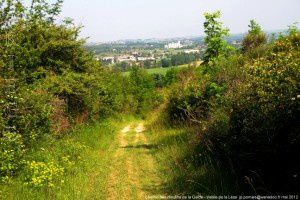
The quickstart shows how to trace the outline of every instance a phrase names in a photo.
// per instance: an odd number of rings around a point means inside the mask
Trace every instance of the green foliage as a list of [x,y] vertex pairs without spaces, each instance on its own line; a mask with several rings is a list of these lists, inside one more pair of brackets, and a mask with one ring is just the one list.
[[179,69],[173,68],[169,69],[166,73],[165,78],[165,85],[170,85],[177,82],[178,80]]
[[207,63],[213,60],[213,59],[225,54],[227,50],[228,46],[224,38],[225,37],[229,35],[229,30],[222,27],[222,23],[217,20],[221,17],[221,13],[222,12],[218,11],[217,12],[211,13],[205,13],[204,16],[206,20],[204,23],[204,31],[206,35],[205,40],[205,42],[207,46],[204,56],[203,61]]
[[114,65],[114,69],[118,71],[129,71],[127,70],[132,68],[131,67],[127,62],[119,62],[121,63],[117,63]]
[[[115,114],[124,112],[144,115],[160,102],[161,98],[155,91],[155,83],[152,76],[135,69],[130,77],[125,77],[102,67],[84,47],[84,40],[77,39],[81,28],[75,26],[70,19],[58,24],[55,19],[61,11],[62,0],[54,1],[52,4],[44,0],[32,0],[29,7],[24,6],[21,1],[3,0],[0,4],[0,29],[0,77],[0,109],[1,169],[0,178],[12,177],[23,167],[20,160],[24,154],[23,149],[31,150],[40,141],[52,135],[62,137],[64,133],[76,125],[91,120],[103,119]],[[41,162],[29,162],[26,168],[27,174],[26,183],[34,187],[52,186],[61,174],[61,167],[46,159]],[[9,127],[15,127],[15,132],[9,135],[4,132]],[[64,155],[65,163],[73,163],[73,158],[69,159],[68,155]],[[14,85],[7,85],[6,78],[15,80]],[[8,87],[13,88],[14,96],[7,93]],[[15,105],[13,117],[10,110],[10,105]],[[64,161],[58,165],[65,166]],[[9,38],[8,44],[4,38]],[[11,63],[13,65],[11,69],[9,67]],[[11,136],[15,134],[16,138]]]
[[[209,139],[214,144],[212,148],[216,154],[221,155],[232,160],[235,169],[238,174],[253,178],[252,182],[247,186],[251,191],[250,184],[256,188],[263,188],[273,191],[296,191],[297,185],[289,178],[294,171],[298,169],[298,162],[297,153],[299,150],[299,128],[297,128],[297,119],[299,119],[299,102],[297,98],[299,91],[299,46],[293,45],[290,36],[275,42],[267,54],[251,63],[245,65],[245,70],[247,75],[244,83],[238,85],[236,91],[228,91],[228,102],[230,106],[226,108],[226,115],[230,118],[225,121],[225,129],[221,130],[210,129],[209,132],[212,136],[207,135]],[[279,168],[283,174],[274,178]],[[281,183],[286,183],[290,189],[283,187]],[[264,179],[265,185],[261,185],[260,179]],[[218,124],[213,123],[210,127],[216,127]],[[249,171],[257,173],[256,175]]]
[[249,29],[248,33],[251,34],[256,35],[254,34],[258,34],[262,32],[262,29],[260,25],[254,20],[250,20],[250,25],[248,25]]
[[177,53],[179,54],[172,55],[171,60],[171,65],[173,66],[177,66],[185,64],[187,64],[191,63],[200,59],[200,55],[198,54],[181,53]]
[[1,0],[0,3],[0,32],[2,33],[5,29],[9,28],[13,20],[13,18],[18,17],[20,17],[24,10],[23,11],[23,6],[19,0]]
[[[141,114],[143,116],[149,111],[160,103],[161,99],[161,96],[157,93],[155,91],[155,84],[154,80],[152,76],[146,73],[146,71],[137,67],[133,68],[130,74],[129,81],[129,93],[133,96],[136,101],[136,106],[135,110],[137,114]],[[134,110],[134,107],[131,108]]]
[[36,141],[46,134],[50,132],[51,121],[50,117],[52,113],[53,109],[50,103],[53,98],[53,96],[44,90],[30,90],[27,88],[21,88],[20,91],[20,96],[22,97],[18,103],[18,113],[23,113],[17,115],[17,119],[15,123],[17,129],[22,136],[25,144],[29,146]]
[[1,177],[0,181],[4,181],[5,182],[9,180],[19,169],[24,163],[23,158],[25,152],[24,147],[23,141],[21,135],[14,133],[12,133],[6,132],[2,134],[2,137],[0,137],[0,177]]
[[164,76],[161,74],[154,74],[152,75],[155,83],[155,87],[158,88],[163,88],[165,86],[164,83]]
[[[235,172],[232,176],[237,176],[236,182],[242,193],[249,194],[260,194],[266,192],[296,192],[299,185],[299,179],[295,175],[299,168],[299,128],[298,124],[299,114],[299,89],[300,75],[299,32],[293,28],[286,34],[268,44],[265,39],[263,43],[255,43],[250,49],[241,53],[237,52],[229,57],[220,56],[204,66],[199,70],[179,73],[177,77],[177,85],[171,88],[169,99],[166,109],[168,118],[176,122],[180,120],[183,127],[186,123],[193,124],[194,130],[200,138],[198,142],[198,150],[193,155],[204,155],[227,171]],[[262,29],[253,21],[248,35],[256,36]],[[206,166],[205,161],[199,156],[199,169]],[[206,173],[214,173],[213,168]],[[277,174],[279,169],[281,173]]]
[[[261,142],[265,145],[268,140],[275,140],[275,138],[281,137],[280,134],[284,134],[288,138],[289,131],[285,129],[284,133],[281,133],[282,128],[296,120],[298,113],[299,102],[297,98],[299,86],[299,71],[300,61],[299,46],[295,45],[291,42],[292,37],[289,36],[276,42],[266,56],[257,60],[251,65],[246,65],[247,75],[248,73],[247,84],[241,85],[238,92],[235,101],[240,102],[234,106],[235,111],[233,117],[237,121],[235,122],[237,127],[242,127],[241,132],[246,133],[250,132],[253,137],[257,134],[259,135],[259,139],[253,138],[256,143]],[[267,133],[264,135],[261,133]]]
[[172,66],[172,62],[171,59],[167,58],[163,58],[161,61],[161,65],[164,69],[165,68]]
[[[0,98],[0,177],[3,182],[7,182],[20,171],[25,163],[24,180],[28,186],[35,188],[53,187],[60,182],[61,176],[79,160],[82,152],[88,149],[84,144],[72,140],[64,141],[59,146],[60,151],[54,153],[50,150],[59,144],[51,135],[58,136],[78,124],[92,120],[101,119],[117,113],[132,113],[144,116],[162,102],[162,97],[155,89],[168,86],[168,100],[165,111],[171,121],[192,124],[191,129],[198,134],[193,140],[193,156],[185,158],[185,154],[178,165],[192,170],[200,180],[205,180],[207,176],[198,176],[210,170],[208,166],[217,167],[224,166],[224,170],[233,171],[238,178],[237,181],[245,193],[262,193],[266,191],[295,192],[299,185],[298,173],[299,169],[299,130],[298,121],[299,117],[300,37],[299,31],[292,25],[287,35],[283,35],[269,44],[260,26],[254,20],[250,22],[248,35],[244,38],[242,52],[232,51],[232,47],[228,46],[224,39],[228,34],[228,30],[223,28],[218,20],[221,16],[220,12],[206,13],[204,26],[206,35],[205,41],[207,48],[204,57],[205,65],[197,68],[170,69],[165,76],[159,74],[151,75],[141,68],[133,67],[128,77],[103,68],[83,47],[84,41],[78,39],[80,28],[75,26],[68,20],[60,25],[54,21],[61,8],[61,0],[51,4],[44,0],[33,0],[30,7],[23,6],[21,2],[16,0],[0,0],[0,69]],[[162,67],[182,64],[197,60],[197,55],[179,54],[161,60]],[[47,155],[40,153],[32,157],[26,157],[25,151],[35,151],[39,143],[44,139],[49,143]],[[14,96],[6,92],[8,86],[5,79],[16,79]],[[85,132],[82,137],[92,147],[99,143],[94,138],[90,138],[89,132]],[[12,102],[16,106],[15,113],[16,117],[11,117],[8,109]],[[216,175],[220,170],[211,169],[212,180],[217,181],[220,176]],[[178,177],[181,186],[185,184],[187,172]],[[9,71],[8,67],[13,55],[14,71]],[[12,42],[8,45],[4,40],[8,35]],[[14,132],[7,132],[7,127],[16,127]],[[107,133],[111,133],[109,127],[102,127]],[[119,69],[129,68],[121,63]],[[246,184],[239,180],[246,178]],[[58,130],[54,127],[65,127]],[[108,141],[104,149],[110,145]],[[278,170],[283,174],[278,176]],[[209,182],[212,188],[214,183]],[[200,157],[205,153],[205,158]]]
[[[69,69],[78,72],[86,72],[88,67],[91,67],[95,65],[92,60],[91,56],[86,53],[82,46],[83,42],[76,39],[76,35],[78,35],[79,29],[75,28],[66,29],[66,27],[50,25],[44,22],[40,22],[38,24],[20,22],[10,33],[13,37],[14,45],[7,47],[7,54],[10,54],[14,55],[14,65],[20,67],[16,67],[16,71],[20,77],[25,79],[27,83],[33,83],[36,79],[40,79],[46,76],[46,73],[49,72],[57,74],[61,74],[64,70]],[[4,56],[4,60],[8,60]]]
[[203,74],[203,72],[197,69],[189,68],[188,70],[183,70],[177,75],[180,83],[173,87],[173,89],[169,97],[169,103],[167,107],[167,111],[173,120],[185,120],[189,119],[195,122],[199,122],[201,119],[205,119],[210,109],[214,102],[219,100],[224,91],[224,87],[214,82],[210,76]]
[[256,21],[252,20],[250,21],[249,30],[247,36],[243,39],[242,44],[242,51],[245,52],[257,49],[259,47],[267,43],[267,37],[265,33],[262,30],[260,26]]

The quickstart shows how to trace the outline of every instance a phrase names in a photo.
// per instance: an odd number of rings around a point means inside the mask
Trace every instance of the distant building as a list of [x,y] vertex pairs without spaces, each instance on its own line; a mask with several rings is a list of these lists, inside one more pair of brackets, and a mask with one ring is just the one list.
[[194,53],[198,53],[201,52],[197,49],[192,49],[188,50],[185,50],[184,53],[190,54]]
[[138,57],[137,60],[140,61],[144,61],[148,60],[152,61],[156,59],[153,57]]
[[113,57],[106,57],[102,58],[102,61],[105,63],[114,64],[115,62],[115,58]]
[[166,49],[178,49],[183,47],[183,46],[179,40],[177,43],[170,43],[166,45],[165,46]]
[[240,41],[234,41],[233,40],[232,45],[237,46],[241,46],[242,44],[242,42]]
[[136,57],[137,57],[141,54],[138,52],[132,52],[131,54]]
[[121,55],[123,56],[119,56],[117,59],[117,62],[126,62],[131,63],[136,61],[136,57],[135,57],[132,55]]

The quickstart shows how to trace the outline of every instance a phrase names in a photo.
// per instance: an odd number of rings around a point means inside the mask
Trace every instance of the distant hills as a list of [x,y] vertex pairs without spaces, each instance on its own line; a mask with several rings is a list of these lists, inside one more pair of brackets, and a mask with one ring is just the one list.
[[[116,45],[140,44],[158,44],[163,43],[163,44],[171,42],[182,41],[189,41],[187,40],[197,43],[202,43],[204,39],[205,36],[188,36],[184,37],[164,38],[159,38],[139,39],[130,39],[120,40],[105,42],[91,42],[86,44],[86,46],[90,46],[107,45],[118,44]],[[235,41],[239,41],[248,33],[240,33],[236,34],[233,34],[229,37],[226,39],[230,42]],[[281,32],[285,32],[288,30],[284,29],[282,29],[280,30],[267,31],[265,32],[269,35],[276,33],[274,34],[277,34]]]

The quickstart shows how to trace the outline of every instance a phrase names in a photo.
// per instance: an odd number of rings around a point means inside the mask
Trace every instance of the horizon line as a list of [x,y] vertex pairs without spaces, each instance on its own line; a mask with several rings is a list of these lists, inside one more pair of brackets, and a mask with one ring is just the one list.
[[[88,41],[89,37],[86,37],[82,39],[86,39],[86,44],[106,44],[120,42],[131,41],[135,41],[142,40],[140,41],[151,40],[173,40],[177,39],[194,38],[200,38],[205,37],[204,33],[203,35],[195,36],[197,35],[191,35],[168,37],[152,37],[141,39],[143,38],[136,38],[128,39],[130,38],[124,39],[109,40],[97,41]],[[281,32],[286,31],[289,29],[287,28],[283,29],[282,27],[282,29],[270,30],[265,30],[264,32],[269,34],[272,33],[277,33]],[[244,35],[248,33],[246,32],[240,32],[238,33],[230,33],[229,37],[236,35]]]

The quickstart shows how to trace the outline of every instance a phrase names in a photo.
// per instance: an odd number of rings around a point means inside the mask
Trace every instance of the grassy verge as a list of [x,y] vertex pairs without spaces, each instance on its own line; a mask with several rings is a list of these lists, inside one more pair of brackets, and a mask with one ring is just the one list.
[[204,152],[198,142],[200,137],[197,135],[192,127],[179,125],[175,127],[163,122],[164,116],[162,116],[159,113],[153,114],[152,118],[157,114],[156,119],[149,119],[149,124],[152,143],[157,144],[158,150],[154,152],[154,156],[159,164],[159,170],[161,179],[164,180],[162,187],[167,194],[172,195],[195,195],[200,194],[205,195],[214,195],[218,194],[222,195],[227,194],[238,194],[238,189],[233,174],[229,171],[218,164],[208,152]]
[[[48,163],[52,162],[64,168],[63,176],[55,177],[51,177],[44,182],[44,186],[36,187],[31,187],[24,185],[24,181],[29,174],[25,170],[21,172],[17,179],[11,181],[11,183],[6,185],[1,185],[0,192],[0,199],[105,199],[107,194],[105,192],[108,171],[111,160],[111,148],[117,132],[126,124],[130,117],[114,120],[106,120],[92,125],[88,125],[78,128],[68,135],[60,139],[56,139],[51,137],[46,138],[31,150],[27,155],[27,160],[43,163]],[[38,174],[41,179],[45,170]],[[50,180],[54,186],[49,186]],[[35,180],[31,173],[30,177]],[[50,168],[50,171],[56,171]]]

